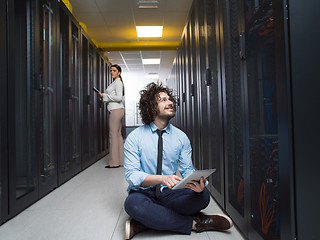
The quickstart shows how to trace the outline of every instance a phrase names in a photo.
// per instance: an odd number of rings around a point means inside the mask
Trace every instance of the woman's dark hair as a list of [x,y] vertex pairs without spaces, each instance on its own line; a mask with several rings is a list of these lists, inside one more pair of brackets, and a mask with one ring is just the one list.
[[159,84],[152,82],[147,85],[145,89],[140,91],[140,96],[139,107],[140,113],[142,120],[143,123],[148,125],[152,122],[153,122],[154,118],[159,111],[158,108],[157,96],[158,97],[160,92],[163,92],[167,94],[173,103],[174,111],[176,108],[176,99],[173,94],[173,91],[167,87],[162,85],[161,83]]
[[113,64],[110,68],[111,70],[111,67],[115,67],[120,73],[120,75],[119,76],[121,81],[123,85],[123,97],[125,94],[123,81],[121,75],[122,70],[120,66],[116,64]]

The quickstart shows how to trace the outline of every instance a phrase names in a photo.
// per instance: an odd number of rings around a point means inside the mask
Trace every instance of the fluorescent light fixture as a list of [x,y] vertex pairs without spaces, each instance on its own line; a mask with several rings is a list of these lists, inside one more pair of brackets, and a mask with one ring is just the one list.
[[149,37],[162,37],[163,27],[164,26],[136,26],[136,29],[138,38]]
[[150,74],[146,75],[146,78],[149,79],[159,79],[159,74],[155,73],[148,73]]
[[158,8],[158,6],[159,2],[156,0],[139,0],[138,3],[138,7],[141,9],[153,9]]
[[158,64],[160,64],[160,58],[150,58],[148,59],[142,59],[142,63],[145,65]]

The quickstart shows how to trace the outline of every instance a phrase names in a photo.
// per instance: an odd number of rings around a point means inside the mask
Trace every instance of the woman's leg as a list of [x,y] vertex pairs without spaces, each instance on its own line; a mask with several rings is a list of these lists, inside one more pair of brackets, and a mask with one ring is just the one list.
[[[123,156],[121,159],[122,154],[119,152],[123,151],[123,140],[121,135],[119,136],[119,132],[121,133],[121,121],[123,117],[124,113],[124,109],[115,109],[110,111],[109,125],[110,151],[110,155],[109,166],[113,167],[116,166],[123,165]],[[121,137],[122,141],[121,145],[121,140],[118,139]]]
[[119,151],[119,165],[124,165],[124,142],[121,131],[122,127],[122,120],[124,116],[124,109],[118,109],[122,111],[118,111],[119,115],[118,113],[119,120],[118,135],[118,139],[119,143],[118,141]]

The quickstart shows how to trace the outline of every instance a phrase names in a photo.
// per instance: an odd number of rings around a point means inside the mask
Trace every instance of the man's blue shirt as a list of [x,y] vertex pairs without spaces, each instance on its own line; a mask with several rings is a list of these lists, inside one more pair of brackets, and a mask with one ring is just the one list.
[[[125,180],[129,183],[128,192],[132,189],[146,188],[140,186],[148,175],[155,175],[157,172],[157,162],[158,140],[157,127],[153,122],[149,125],[144,125],[136,129],[130,133],[125,142],[124,149],[125,159],[124,163],[125,173]],[[162,136],[163,142],[162,175],[176,175],[178,164],[179,162],[179,171],[184,178],[185,176],[194,170],[191,157],[192,151],[189,139],[184,132],[170,124],[168,124]]]

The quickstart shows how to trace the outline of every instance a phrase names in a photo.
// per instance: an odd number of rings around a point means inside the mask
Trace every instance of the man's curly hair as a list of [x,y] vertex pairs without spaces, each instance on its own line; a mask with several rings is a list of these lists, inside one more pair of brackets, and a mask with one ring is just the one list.
[[153,82],[147,85],[145,89],[140,91],[140,95],[141,97],[139,103],[139,108],[143,123],[148,125],[152,122],[153,122],[154,118],[159,111],[158,108],[157,96],[158,97],[160,92],[163,92],[167,94],[172,102],[173,102],[173,107],[175,111],[176,109],[176,99],[174,95],[173,96],[173,91],[167,87],[162,85],[162,83],[158,84],[157,84]]

